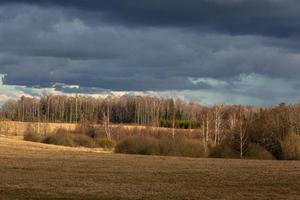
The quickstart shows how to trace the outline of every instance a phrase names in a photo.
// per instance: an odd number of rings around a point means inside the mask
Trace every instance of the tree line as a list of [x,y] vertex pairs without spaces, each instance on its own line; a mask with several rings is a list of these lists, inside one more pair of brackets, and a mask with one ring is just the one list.
[[199,126],[198,120],[196,118],[196,109],[201,108],[200,104],[194,103],[187,103],[178,99],[177,100],[169,99],[161,99],[153,97],[132,96],[118,97],[97,98],[80,96],[47,96],[40,99],[26,97],[22,96],[19,100],[9,100],[2,105],[1,113],[1,117],[17,121],[30,122],[38,122],[71,123],[78,123],[82,121],[89,121],[93,123],[101,123],[105,121],[105,118],[109,118],[109,122],[116,123],[133,124],[155,126],[162,126],[169,127],[173,126],[173,121],[175,126],[179,128],[195,128]]
[[97,98],[81,96],[46,96],[39,99],[35,98],[22,97],[18,100],[9,100],[1,107],[1,118],[4,119],[27,122],[46,122],[69,123],[77,123],[85,121],[95,124],[103,124],[108,137],[111,137],[110,123],[120,124],[134,124],[147,126],[166,127],[171,128],[173,137],[175,137],[175,128],[196,129],[206,151],[212,146],[229,145],[239,152],[241,158],[246,154],[250,144],[257,144],[271,153],[277,158],[282,158],[284,152],[282,143],[289,134],[293,134],[300,137],[300,104],[288,105],[283,103],[273,107],[262,107],[235,105],[223,105],[205,106],[195,102],[187,102],[179,99],[165,98],[161,98],[146,96],[128,96],[118,97],[110,96],[106,98]]

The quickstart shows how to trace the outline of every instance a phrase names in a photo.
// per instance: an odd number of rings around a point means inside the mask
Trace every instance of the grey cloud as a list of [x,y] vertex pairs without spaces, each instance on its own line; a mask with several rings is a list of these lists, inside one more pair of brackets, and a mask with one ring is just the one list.
[[[241,0],[229,1],[202,1],[201,5],[194,1],[187,1],[181,13],[178,0],[174,0],[172,5],[169,0],[161,2],[160,8],[155,3],[157,1],[132,1],[132,5],[127,1],[81,1],[53,1],[22,1],[26,4],[18,4],[16,0],[14,4],[2,4],[0,8],[0,73],[7,74],[5,84],[41,87],[51,87],[56,83],[71,85],[79,85],[80,89],[56,87],[56,89],[63,92],[94,93],[113,90],[132,91],[158,91],[164,95],[170,90],[181,91],[191,99],[197,96],[197,92],[201,92],[201,99],[205,93],[210,98],[219,98],[225,101],[236,102],[229,97],[233,97],[241,101],[262,103],[271,96],[275,96],[273,100],[266,101],[272,103],[282,100],[297,99],[295,88],[300,84],[298,80],[300,73],[299,65],[300,61],[299,53],[300,47],[297,29],[298,25],[295,19],[299,16],[295,11],[300,3],[290,0],[285,2],[272,0],[256,1],[245,1]],[[256,74],[263,77],[260,81],[265,80],[277,85],[273,91],[269,85],[267,89],[262,87],[266,84],[250,85],[235,79],[242,74]],[[202,81],[194,85],[192,81],[201,78],[210,78],[227,84],[223,87]],[[289,83],[284,85],[287,89],[278,86],[286,81]],[[267,7],[271,12],[263,12]],[[232,9],[236,8],[237,12],[231,13]],[[279,7],[283,8],[279,16]],[[267,30],[269,26],[275,28]],[[280,30],[275,30],[282,26]]]
[[299,21],[300,13],[299,15],[300,3],[298,0],[287,0],[283,1],[277,0],[194,0],[150,0],[108,0],[63,0],[65,1],[57,0],[3,0],[1,4],[21,3],[34,4],[46,7],[50,5],[54,5],[72,9],[83,10],[86,12],[93,12],[89,14],[83,14],[79,12],[78,16],[85,17],[92,16],[92,19],[98,14],[104,15],[108,21],[125,24],[149,25],[160,26],[168,25],[169,26],[199,26],[235,34],[254,34],[269,35],[277,37],[288,37],[294,35],[298,35],[300,30]]
[[[8,20],[0,21],[0,48],[1,52],[0,63],[0,72],[9,74],[6,79],[7,84],[33,85],[48,86],[57,82],[80,85],[86,87],[96,87],[121,90],[178,89],[202,89],[207,86],[194,86],[188,81],[188,77],[209,77],[227,79],[237,76],[242,73],[255,73],[275,77],[296,78],[300,73],[298,69],[300,61],[295,52],[287,52],[277,46],[271,45],[265,45],[270,39],[265,37],[257,36],[235,36],[219,33],[213,33],[204,31],[196,32],[192,31],[188,28],[160,27],[139,27],[131,28],[118,25],[112,25],[99,21],[97,26],[89,26],[79,19],[65,17],[66,14],[59,9],[47,8],[42,9],[35,6],[21,6],[22,10]],[[2,9],[2,13],[10,13],[16,10],[14,5]],[[38,19],[37,26],[34,19]],[[7,63],[9,59],[11,63]]]

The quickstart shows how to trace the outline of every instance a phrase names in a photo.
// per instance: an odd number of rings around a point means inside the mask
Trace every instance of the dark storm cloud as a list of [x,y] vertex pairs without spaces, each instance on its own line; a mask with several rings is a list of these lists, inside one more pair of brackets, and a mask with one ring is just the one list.
[[111,25],[99,19],[98,24],[92,26],[75,17],[70,17],[70,13],[63,9],[53,8],[41,8],[33,6],[20,6],[14,5],[1,10],[2,15],[16,14],[0,22],[0,48],[1,52],[0,69],[2,73],[7,73],[6,83],[11,84],[48,86],[56,82],[79,85],[87,87],[97,87],[122,90],[177,89],[197,89],[205,87],[205,84],[195,86],[188,81],[188,77],[209,77],[221,79],[227,79],[243,73],[256,73],[276,77],[294,77],[300,74],[298,67],[300,61],[297,57],[273,46],[274,41],[267,38],[255,36],[233,36],[220,33],[215,33],[202,31],[196,32],[187,28],[167,27],[125,27],[121,25]]
[[[55,89],[66,92],[93,93],[109,90],[142,91],[155,90],[160,92],[173,90],[182,91],[184,95],[193,99],[195,93],[202,91],[198,98],[216,98],[230,102],[255,102],[259,104],[267,102],[273,103],[282,100],[282,95],[287,99],[297,99],[298,78],[300,74],[300,59],[299,18],[300,2],[292,0],[248,0],[211,0],[207,1],[149,0],[128,0],[42,1],[20,1],[13,0],[9,1],[0,1],[0,74],[6,74],[5,84],[21,85],[45,88],[55,85]],[[77,84],[79,88],[63,87]],[[232,101],[231,97],[238,99]],[[267,100],[270,96],[274,99]]]
[[11,0],[7,1],[1,1],[2,4],[15,3],[22,3],[35,4],[43,6],[55,5],[70,8],[75,8],[84,11],[90,11],[96,13],[104,13],[107,18],[113,21],[118,21],[123,23],[144,25],[142,24],[165,26],[163,25],[203,26],[209,29],[214,29],[235,34],[256,34],[269,35],[279,37],[287,37],[300,33],[299,21],[300,13],[300,2],[297,0],[184,0],[129,0],[67,0]]

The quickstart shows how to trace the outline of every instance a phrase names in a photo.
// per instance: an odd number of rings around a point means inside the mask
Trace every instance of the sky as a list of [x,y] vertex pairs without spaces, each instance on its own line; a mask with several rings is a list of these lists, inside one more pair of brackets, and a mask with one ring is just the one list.
[[151,95],[161,97],[175,97],[207,104],[223,103],[230,104],[275,105],[281,102],[295,103],[300,101],[299,87],[300,83],[300,0],[150,0],[0,0],[0,104],[11,98],[16,99],[23,95],[35,97],[52,94],[79,94],[96,96],[115,95]]

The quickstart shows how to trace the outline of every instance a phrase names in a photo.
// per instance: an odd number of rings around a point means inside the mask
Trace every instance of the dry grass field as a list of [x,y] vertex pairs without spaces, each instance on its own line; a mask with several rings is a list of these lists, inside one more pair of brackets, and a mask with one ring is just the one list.
[[[76,127],[76,124],[68,123],[44,123],[30,122],[8,121],[0,121],[0,134],[15,135],[17,135],[22,136],[26,129],[27,129],[28,125],[32,126],[33,128],[37,130],[39,125],[40,131],[41,132],[52,132],[60,128],[62,128],[70,131],[74,131]],[[137,130],[143,130],[148,129],[154,131],[160,130],[163,131],[167,131],[172,132],[172,129],[168,128],[160,127],[155,127],[147,126],[149,127],[139,125],[121,124],[111,124],[111,128],[115,129],[119,129],[121,128],[124,130],[132,131]],[[195,132],[197,133],[198,130],[194,129],[187,130],[183,129],[175,129],[175,132],[185,133],[189,134]],[[104,127],[103,127],[98,124],[98,125],[95,126],[99,129],[103,129],[104,132]]]
[[167,157],[121,155],[86,149],[62,147],[28,142],[0,137],[0,200],[13,199],[103,199],[153,199],[157,200],[172,199],[228,199],[232,200],[249,199],[300,199],[300,162],[294,161],[268,161],[216,159],[199,159]]

